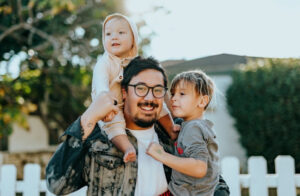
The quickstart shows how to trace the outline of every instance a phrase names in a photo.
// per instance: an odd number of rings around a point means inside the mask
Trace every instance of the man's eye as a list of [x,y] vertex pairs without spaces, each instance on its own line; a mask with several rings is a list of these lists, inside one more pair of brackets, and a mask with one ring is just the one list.
[[158,89],[154,89],[156,93],[160,93],[164,90],[159,88]]
[[147,89],[145,87],[141,87],[137,86],[136,89],[139,91],[145,91]]

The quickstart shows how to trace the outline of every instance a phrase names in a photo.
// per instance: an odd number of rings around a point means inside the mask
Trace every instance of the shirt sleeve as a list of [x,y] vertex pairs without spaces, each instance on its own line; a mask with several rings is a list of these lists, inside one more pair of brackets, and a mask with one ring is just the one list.
[[109,86],[109,62],[106,56],[102,56],[97,62],[95,66],[93,71],[92,86],[92,92],[91,94],[92,100],[96,100],[95,99],[99,93],[104,91],[108,92],[110,91]]
[[184,131],[186,131],[186,133],[184,135],[182,142],[184,146],[184,153],[187,157],[194,158],[200,160],[201,160],[207,163],[209,154],[207,146],[207,138],[206,140],[203,132],[203,128],[196,124],[194,124],[185,128],[189,129]]
[[70,193],[80,189],[88,183],[84,180],[83,171],[85,160],[85,156],[87,155],[88,149],[87,141],[83,142],[81,138],[81,132],[80,117],[75,122],[74,121],[65,132],[64,135],[67,135],[67,138],[62,144],[61,143],[49,162],[46,168],[46,183],[49,191],[57,195],[62,195]]

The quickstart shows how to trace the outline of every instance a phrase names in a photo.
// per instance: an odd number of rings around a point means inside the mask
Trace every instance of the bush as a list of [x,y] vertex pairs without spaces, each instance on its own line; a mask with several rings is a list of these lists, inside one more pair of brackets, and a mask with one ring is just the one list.
[[227,91],[227,99],[229,111],[236,121],[235,125],[240,135],[240,140],[243,147],[245,147],[248,156],[259,155],[264,156],[267,160],[269,172],[274,172],[274,160],[277,155],[290,155],[295,158],[296,170],[300,173],[300,81],[300,60],[288,59],[290,60],[273,60],[266,62],[257,62],[246,65],[243,69],[237,70],[233,72],[233,82]]

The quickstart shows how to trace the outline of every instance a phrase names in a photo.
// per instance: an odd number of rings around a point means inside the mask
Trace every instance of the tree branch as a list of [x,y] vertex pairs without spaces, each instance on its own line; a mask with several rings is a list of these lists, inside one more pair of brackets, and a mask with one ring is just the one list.
[[24,29],[31,31],[32,31],[41,37],[49,41],[52,45],[55,51],[58,51],[60,43],[59,45],[59,42],[52,36],[51,36],[44,32],[26,23],[19,23],[21,24],[14,25],[5,31],[5,32],[0,35],[0,42],[7,36],[11,35],[14,31],[18,30],[23,28]]

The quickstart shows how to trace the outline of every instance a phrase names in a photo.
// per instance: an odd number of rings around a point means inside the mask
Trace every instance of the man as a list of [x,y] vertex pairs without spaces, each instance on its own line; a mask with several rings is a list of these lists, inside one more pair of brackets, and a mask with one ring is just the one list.
[[124,71],[124,79],[121,84],[124,103],[124,115],[126,123],[128,137],[137,150],[137,161],[124,164],[122,160],[123,155],[107,138],[104,132],[103,133],[95,123],[104,118],[111,110],[115,114],[117,110],[113,105],[112,99],[107,95],[100,96],[64,133],[68,137],[60,146],[50,161],[46,169],[46,177],[48,189],[52,192],[59,195],[63,194],[67,194],[87,185],[88,189],[87,195],[159,195],[163,193],[167,190],[167,182],[170,176],[170,169],[148,156],[145,152],[148,144],[154,141],[159,142],[165,149],[168,153],[173,153],[173,142],[168,137],[166,133],[159,128],[155,123],[161,110],[163,102],[163,98],[166,92],[167,80],[166,76],[163,70],[155,60],[151,58],[145,59],[138,57],[131,61]]

